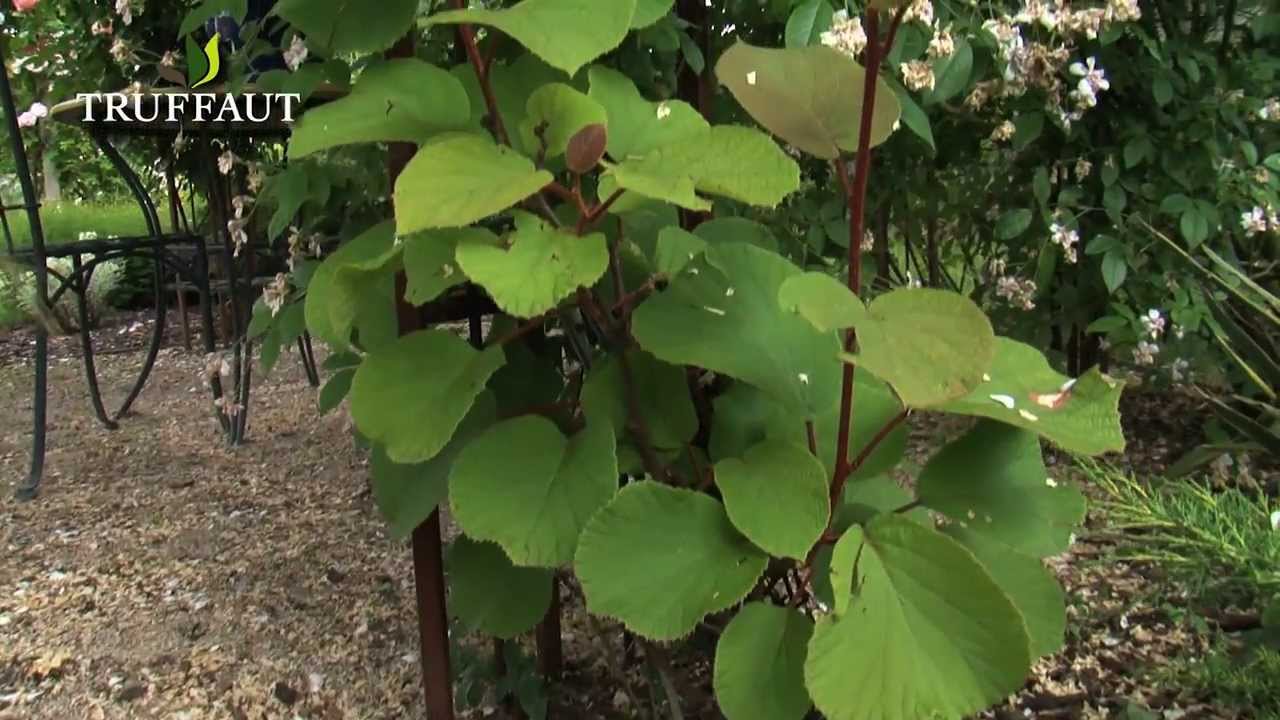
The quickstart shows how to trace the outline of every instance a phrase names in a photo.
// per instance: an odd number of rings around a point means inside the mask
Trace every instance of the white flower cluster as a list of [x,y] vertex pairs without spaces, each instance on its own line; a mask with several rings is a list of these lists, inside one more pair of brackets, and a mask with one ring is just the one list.
[[996,292],[997,296],[1007,301],[1013,306],[1028,311],[1033,310],[1035,306],[1034,297],[1037,290],[1037,285],[1033,280],[1016,278],[1005,274],[1006,264],[1004,260],[997,258],[992,260],[989,266],[990,275],[996,277]]
[[942,29],[936,27],[930,41],[927,50],[927,57],[935,59],[940,59],[950,57],[955,51],[955,41],[949,28]]
[[298,35],[294,35],[291,41],[290,47],[283,53],[283,58],[290,71],[296,72],[303,64],[309,55],[309,51],[303,39]]
[[1263,234],[1280,229],[1280,219],[1275,208],[1269,205],[1265,208],[1256,206],[1249,211],[1242,214],[1241,223],[1247,237],[1252,237],[1259,234]]
[[115,7],[116,13],[120,16],[123,23],[127,26],[131,25],[133,21],[133,14],[134,10],[132,0],[116,0]]
[[1058,223],[1053,223],[1050,227],[1051,239],[1053,243],[1061,247],[1065,257],[1070,264],[1075,264],[1078,259],[1077,247],[1079,242],[1079,235],[1076,231]]
[[851,57],[856,57],[861,54],[867,45],[868,39],[862,24],[861,18],[857,16],[851,17],[847,10],[840,10],[833,15],[832,29],[821,34],[820,39],[822,44],[835,49]]
[[288,263],[290,270],[294,270],[298,261],[304,258],[309,254],[314,257],[319,258],[322,253],[321,241],[323,237],[318,233],[313,233],[305,237],[298,228],[295,226],[290,228],[290,234],[288,238],[288,250],[289,254]]
[[1141,339],[1133,351],[1134,362],[1141,366],[1153,366],[1160,351],[1159,346],[1154,343]]
[[263,290],[263,302],[270,310],[273,317],[277,315],[284,306],[289,294],[289,287],[288,276],[284,273],[278,273],[271,282]]
[[1170,365],[1170,375],[1173,382],[1178,383],[1191,379],[1192,375],[1190,371],[1190,362],[1183,358],[1178,358]]
[[991,132],[990,139],[994,142],[1008,142],[1013,138],[1016,132],[1016,128],[1013,122],[1006,120],[998,126]]
[[1158,340],[1165,330],[1167,325],[1167,320],[1158,309],[1148,309],[1147,314],[1142,317],[1141,321],[1145,332],[1152,341]]
[[1097,93],[1110,89],[1110,84],[1105,75],[1105,71],[1096,65],[1096,58],[1088,57],[1085,63],[1075,62],[1069,68],[1071,74],[1080,78],[1075,90],[1071,93],[1071,97],[1076,104],[1078,112],[1097,106]]
[[1264,105],[1258,112],[1259,119],[1269,122],[1280,122],[1280,98],[1273,97],[1266,100]]
[[917,59],[900,65],[900,70],[903,76],[904,85],[911,91],[933,90],[935,86],[935,77],[931,66],[927,61]]
[[934,22],[934,9],[931,0],[914,0],[904,13],[903,22],[917,22],[930,27]]

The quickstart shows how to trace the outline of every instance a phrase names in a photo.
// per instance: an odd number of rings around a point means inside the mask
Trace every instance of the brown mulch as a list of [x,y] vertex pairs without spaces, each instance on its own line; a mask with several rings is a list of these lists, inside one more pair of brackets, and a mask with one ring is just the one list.
[[[88,408],[76,337],[54,339],[51,352],[49,453],[44,490],[37,503],[17,504],[11,490],[25,477],[30,439],[30,333],[0,334],[0,405],[9,421],[0,433],[0,703],[0,720],[68,720],[109,718],[362,719],[422,718],[411,562],[406,546],[390,538],[367,492],[365,460],[341,411],[320,418],[296,354],[286,354],[273,375],[255,384],[248,444],[233,450],[221,440],[201,375],[206,363],[201,352],[180,349],[177,318],[170,315],[168,343],[133,414],[114,432],[99,427]],[[1070,597],[1072,626],[1065,651],[1040,663],[1026,690],[990,717],[1113,717],[1130,699],[1162,712],[1165,719],[1227,717],[1178,694],[1178,688],[1149,688],[1145,672],[1174,658],[1203,655],[1208,640],[1150,600],[1149,588],[1160,581],[1141,568],[1104,561],[1107,546],[1085,534],[1067,555],[1051,560]],[[559,690],[559,718],[646,717],[651,703],[641,667],[627,664],[614,626],[590,621],[570,593],[564,624],[566,680]],[[1131,464],[1158,470],[1194,444],[1202,414],[1188,401],[1135,396],[1125,399]],[[98,364],[108,398],[118,398],[136,373],[150,328],[140,317],[122,316],[96,334],[105,351]],[[913,427],[913,462],[922,463],[941,438],[960,432],[964,425],[919,418]],[[496,710],[482,707],[467,716],[486,717]],[[705,687],[706,664],[695,666]]]

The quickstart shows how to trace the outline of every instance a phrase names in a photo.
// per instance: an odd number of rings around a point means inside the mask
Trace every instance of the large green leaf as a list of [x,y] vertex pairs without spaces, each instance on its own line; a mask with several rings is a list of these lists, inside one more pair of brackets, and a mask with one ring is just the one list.
[[[807,433],[804,423],[782,405],[754,387],[739,382],[714,400],[715,417],[710,440],[710,457],[717,462],[725,458],[742,456],[749,447],[767,438],[807,445]],[[854,413],[849,433],[850,461],[859,456],[882,428],[902,412],[902,405],[888,386],[860,367],[855,373],[854,390]],[[842,380],[840,373],[831,373],[816,390],[817,397],[827,397],[830,403],[814,419],[819,458],[825,466],[827,478],[833,475],[839,428],[839,396]],[[904,456],[908,433],[905,424],[899,424],[876,448],[850,477],[851,481],[874,477],[893,468]]]
[[779,302],[785,311],[797,313],[808,320],[820,331],[825,332],[852,327],[861,322],[866,310],[860,299],[842,283],[826,273],[808,272],[788,278],[779,289]]
[[290,155],[296,158],[341,145],[370,142],[421,142],[434,132],[465,127],[471,119],[466,92],[461,83],[448,72],[416,59],[397,59],[371,67],[362,74],[349,95],[307,111],[292,131],[289,145]]
[[632,19],[632,28],[637,29],[647,27],[659,21],[670,12],[674,4],[674,0],[637,0],[635,13]]
[[1118,407],[1122,384],[1103,375],[1095,367],[1074,382],[1052,369],[1042,353],[1030,346],[1007,338],[997,338],[995,359],[982,383],[964,397],[938,407],[945,412],[986,417],[1033,431],[1069,451],[1090,455],[1123,451],[1125,444]]
[[388,457],[398,463],[411,464],[430,460],[444,448],[489,378],[504,362],[503,350],[498,346],[478,352],[451,331],[429,330],[406,335],[390,346],[369,355],[357,370],[351,393],[351,415],[358,429],[370,440],[384,446]]
[[394,277],[392,273],[377,271],[394,251],[395,230],[393,222],[387,221],[372,228],[345,243],[318,266],[308,286],[304,309],[306,325],[310,333],[337,351],[350,347],[352,331],[359,327],[361,344],[370,349],[394,337],[395,329],[394,303]]
[[1039,557],[1055,554],[1068,548],[1070,535],[1083,520],[1086,512],[1085,500],[1078,490],[1049,479],[1042,458],[1039,439],[1033,433],[985,419],[962,437],[946,446],[931,458],[917,480],[917,495],[924,504],[976,532],[992,537],[1021,552]]
[[536,169],[529,159],[482,136],[464,133],[448,133],[437,137],[420,149],[398,178],[395,189],[398,234],[405,235],[425,229],[462,227],[507,209],[539,191],[555,179],[548,171]]
[[650,102],[643,98],[629,77],[613,69],[596,65],[589,69],[590,97],[606,109],[608,120],[608,154],[617,162],[641,157],[658,148],[687,138],[704,136],[710,126],[697,110],[683,101]]
[[580,237],[550,225],[527,213],[518,212],[516,229],[507,239],[504,247],[485,242],[465,242],[458,245],[456,259],[466,275],[485,288],[504,312],[519,318],[533,317],[550,310],[580,287],[591,287],[608,269],[609,255],[605,235],[596,233]]
[[[698,428],[698,418],[689,391],[685,370],[658,360],[648,353],[637,350],[628,351],[628,361],[638,413],[649,435],[648,442],[657,450],[682,450],[693,438]],[[588,418],[609,421],[620,438],[626,431],[630,421],[629,394],[622,365],[617,355],[611,355],[594,365],[582,390],[581,403]]]
[[713,683],[718,706],[728,720],[803,720],[812,705],[804,685],[804,665],[808,644],[813,632],[813,622],[799,611],[754,601],[744,606],[725,629],[718,642],[715,657]]
[[666,201],[689,209],[707,211],[712,206],[697,193],[721,196],[755,206],[775,207],[788,195],[799,188],[799,165],[767,136],[753,129],[731,125],[713,126],[701,135],[687,137],[660,147],[639,158],[626,160],[610,169],[607,174],[619,187],[653,199]]
[[[538,89],[548,84],[565,82],[569,79],[563,72],[552,67],[531,53],[524,53],[508,61],[496,58],[489,66],[488,75],[489,83],[498,112],[508,133],[512,148],[529,157],[535,157],[539,148],[536,143],[526,146],[520,129],[524,122],[530,97]],[[490,127],[491,123],[486,120],[489,113],[484,91],[476,77],[474,67],[468,62],[452,68],[450,72],[462,83],[470,100],[471,110],[471,123],[476,126]]]
[[450,546],[447,558],[449,589],[449,608],[468,628],[499,638],[510,639],[530,630],[544,617],[550,606],[553,589],[553,573],[548,569],[515,567],[497,545],[478,542],[461,535]]
[[742,458],[728,458],[715,465],[715,481],[722,494],[726,511],[736,527],[756,545],[775,556],[803,559],[825,530],[830,514],[827,476],[823,464],[804,447],[790,442],[767,440],[750,448]]
[[415,234],[402,239],[403,253],[403,266],[406,277],[405,301],[417,306],[433,301],[448,289],[464,283],[468,280],[456,261],[457,248],[461,245],[488,245],[494,247],[501,246],[502,240],[485,228],[471,227],[429,231]]
[[449,496],[453,517],[470,537],[499,543],[516,565],[554,567],[571,563],[581,529],[594,512],[607,503],[617,490],[618,474],[612,427],[603,422],[593,423],[571,438],[566,438],[551,420],[538,416],[522,416],[495,425],[468,445],[455,462],[449,478]]
[[485,391],[479,395],[471,409],[461,422],[454,436],[437,456],[426,462],[408,465],[394,463],[379,446],[375,446],[371,455],[371,473],[373,492],[376,504],[388,522],[395,538],[405,538],[428,517],[447,498],[449,473],[458,455],[471,440],[496,420],[497,409],[493,394]]
[[1030,665],[1028,634],[1018,610],[972,554],[948,536],[903,518],[882,515],[863,528],[853,527],[842,541],[859,546],[836,575],[857,581],[834,588],[838,596],[858,587],[846,612],[819,619],[809,646],[805,669],[806,685],[816,705],[829,720],[917,720],[935,716],[959,718],[989,706],[1021,687]]
[[706,249],[707,241],[699,236],[684,230],[678,226],[663,227],[659,233],[653,259],[655,272],[673,276],[678,273]]
[[[740,41],[723,54],[716,67],[716,75],[746,110],[765,128],[793,146],[819,158],[834,159],[843,151],[857,151],[863,106],[863,92],[866,79],[865,70],[853,59],[834,49],[821,45],[800,48],[776,49],[757,47]],[[890,136],[900,115],[900,107],[892,88],[877,77],[877,95],[872,118],[871,146],[879,145]]]
[[412,29],[412,23],[418,8],[418,0],[385,0],[372,9],[367,3],[354,0],[280,0],[273,10],[307,37],[309,43],[315,44],[339,54],[376,52],[390,47]]
[[992,538],[953,524],[943,531],[970,550],[1017,607],[1026,621],[1031,643],[1031,657],[1038,658],[1055,653],[1062,648],[1067,622],[1065,596],[1055,577],[1039,559],[1019,552]]
[[871,303],[857,328],[858,350],[855,361],[890,384],[909,407],[927,407],[963,397],[982,382],[983,375],[991,365],[995,350],[995,335],[988,317],[970,300],[956,293],[933,289],[905,288],[881,296]]
[[729,243],[710,248],[673,280],[667,290],[647,300],[633,315],[633,332],[642,347],[669,363],[702,367],[746,381],[761,388],[804,418],[814,417],[830,409],[837,398],[820,390],[838,386],[839,364],[830,361],[840,349],[835,333],[819,333],[805,319],[782,311],[776,297],[783,282],[801,271],[782,257],[747,244]]
[[432,24],[467,23],[487,25],[498,29],[516,40],[551,65],[573,76],[583,66],[617,47],[629,32],[637,4],[635,0],[525,0],[509,8],[501,10],[473,9],[448,11],[435,14],[427,21]]
[[584,592],[588,611],[620,620],[627,628],[641,636],[656,640],[673,640],[689,635],[706,615],[734,606],[750,591],[764,570],[769,558],[736,531],[719,502],[704,494],[645,481],[627,486],[589,522],[581,535],[574,566]]
[[[604,108],[585,94],[564,83],[552,83],[541,87],[530,95],[525,116],[520,125],[520,131],[526,148],[540,148],[545,140],[545,157],[551,159],[564,154],[569,141],[579,130],[588,125],[607,125],[607,116]],[[538,136],[539,131],[542,135],[542,141]]]

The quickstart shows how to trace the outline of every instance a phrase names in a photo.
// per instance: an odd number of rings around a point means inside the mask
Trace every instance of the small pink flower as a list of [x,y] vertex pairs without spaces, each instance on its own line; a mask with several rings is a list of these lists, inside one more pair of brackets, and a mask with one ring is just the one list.
[[25,12],[33,10],[38,5],[40,0],[13,0],[13,7],[16,12]]

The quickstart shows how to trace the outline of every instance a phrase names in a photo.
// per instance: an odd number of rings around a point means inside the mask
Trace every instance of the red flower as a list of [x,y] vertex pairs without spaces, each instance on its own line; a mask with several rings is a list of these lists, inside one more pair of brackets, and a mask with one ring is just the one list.
[[39,4],[40,0],[13,0],[13,4],[15,12],[24,12],[32,10]]

